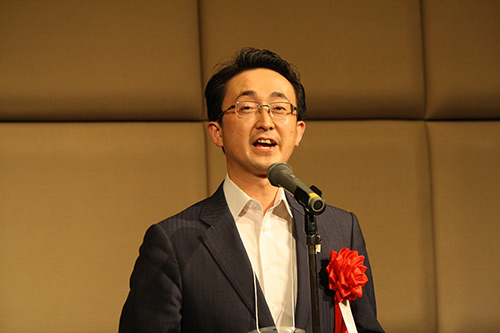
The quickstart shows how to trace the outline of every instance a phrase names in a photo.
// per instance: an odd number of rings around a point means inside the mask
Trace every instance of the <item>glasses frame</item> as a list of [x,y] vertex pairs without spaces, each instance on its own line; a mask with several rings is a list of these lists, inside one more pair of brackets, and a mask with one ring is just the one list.
[[[285,121],[288,117],[292,115],[297,114],[297,107],[290,102],[274,102],[267,104],[261,104],[257,102],[253,101],[239,101],[234,104],[230,106],[226,109],[221,111],[221,114],[216,119],[220,119],[227,113],[235,113],[239,118],[248,119],[254,117],[257,113],[261,113],[262,108],[267,107],[267,111],[271,117],[271,118]],[[236,106],[240,103],[253,103],[259,106],[257,112],[250,116],[243,116],[238,113]],[[271,105],[280,103],[285,103],[290,104],[291,108],[291,112],[286,114],[281,119],[280,117],[276,118],[271,109]],[[230,110],[234,109],[234,111]]]

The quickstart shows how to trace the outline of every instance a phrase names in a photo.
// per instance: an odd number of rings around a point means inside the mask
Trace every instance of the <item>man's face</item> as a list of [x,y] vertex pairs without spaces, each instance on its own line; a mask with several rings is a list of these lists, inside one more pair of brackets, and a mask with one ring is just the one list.
[[[227,163],[228,172],[231,177],[247,178],[251,176],[266,177],[269,166],[276,162],[287,162],[291,155],[295,146],[299,145],[305,129],[305,123],[297,120],[297,115],[288,116],[285,121],[273,121],[267,107],[262,107],[261,113],[257,113],[255,117],[249,118],[241,118],[233,112],[226,113],[222,119],[222,124],[215,122],[210,122],[208,126],[212,141],[219,147],[224,147]],[[266,105],[275,102],[290,102],[294,105],[297,105],[294,89],[290,82],[280,74],[272,70],[259,68],[245,71],[233,77],[226,85],[226,92],[221,108],[225,110],[239,101],[251,101]]]

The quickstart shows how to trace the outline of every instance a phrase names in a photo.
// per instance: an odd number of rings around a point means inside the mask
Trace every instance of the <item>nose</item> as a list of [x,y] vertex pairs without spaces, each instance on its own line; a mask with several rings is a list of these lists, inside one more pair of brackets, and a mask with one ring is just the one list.
[[269,130],[274,128],[274,124],[270,111],[270,106],[268,105],[261,105],[259,109],[259,114],[257,115],[256,126],[257,128],[261,128],[265,130]]

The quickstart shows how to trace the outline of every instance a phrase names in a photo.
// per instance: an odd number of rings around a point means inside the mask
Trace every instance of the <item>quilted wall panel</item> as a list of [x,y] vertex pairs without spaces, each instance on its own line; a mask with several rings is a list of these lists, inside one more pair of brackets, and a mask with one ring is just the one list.
[[200,77],[197,6],[195,1],[148,1],[147,5],[134,1],[71,1],[4,1],[0,2],[0,84],[0,120],[77,120],[193,120],[202,118],[202,95],[200,91]]
[[246,2],[236,1],[230,2],[220,1],[200,1],[200,17],[204,80],[209,80],[214,64],[234,54],[236,50],[246,46],[271,49],[297,66],[301,71],[307,94],[309,112],[308,119],[402,118],[422,118],[424,114],[424,90],[419,1],[329,2],[315,1],[311,2],[291,1],[285,6],[281,3],[262,0],[254,1],[250,10]]
[[[0,248],[1,266],[0,287],[2,294],[0,305],[1,332],[18,332],[25,331],[48,332],[87,331],[115,332],[120,312],[126,297],[129,276],[146,228],[150,225],[179,211],[187,205],[206,197],[206,162],[201,124],[157,123],[153,124],[131,123],[116,124],[104,123],[76,123],[68,124],[46,123],[5,123],[0,125],[0,184],[3,193],[0,202]],[[182,139],[182,145],[171,144]]]

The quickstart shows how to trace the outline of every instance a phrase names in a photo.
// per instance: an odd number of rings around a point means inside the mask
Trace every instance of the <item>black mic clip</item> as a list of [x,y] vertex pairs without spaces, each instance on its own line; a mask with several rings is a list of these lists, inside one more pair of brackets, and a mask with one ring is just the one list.
[[309,188],[314,192],[309,194],[298,186],[293,194],[297,201],[304,207],[306,211],[314,215],[319,215],[325,210],[326,206],[324,201],[322,198],[322,192],[314,185]]

